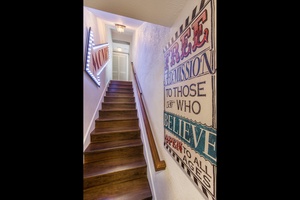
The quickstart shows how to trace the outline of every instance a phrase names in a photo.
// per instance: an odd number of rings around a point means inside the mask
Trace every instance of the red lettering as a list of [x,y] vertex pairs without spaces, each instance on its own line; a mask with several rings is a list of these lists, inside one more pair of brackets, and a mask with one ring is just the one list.
[[108,61],[109,57],[109,53],[108,48],[109,47],[105,48],[105,62]]
[[169,66],[169,61],[170,51],[168,50],[165,54],[165,70],[168,70]]
[[172,47],[171,61],[170,65],[171,63],[171,67],[175,64],[175,60],[177,64],[180,60],[180,56],[178,50],[179,46],[177,42],[175,43],[174,43]]
[[98,67],[99,63],[99,59],[98,52],[95,52],[94,54],[96,65],[97,66],[95,66],[98,71],[99,65]]
[[183,34],[180,38],[182,46],[181,49],[182,54],[181,55],[181,60],[186,57],[191,53],[191,43],[188,43],[188,38],[189,38],[191,34],[191,30],[189,27]]
[[93,55],[95,54],[92,54],[92,58],[93,68],[93,72],[91,73],[95,74],[95,72],[97,69],[97,61],[95,56]]
[[193,31],[194,29],[193,36],[194,34],[193,40],[194,42],[192,48],[193,51],[196,51],[196,49],[202,47],[206,41],[207,43],[208,41],[208,37],[209,31],[207,27],[204,31],[204,35],[201,41],[200,40],[200,36],[202,36],[203,32],[203,25],[207,20],[207,10],[204,10],[204,12],[200,14],[200,16],[194,21],[192,25],[191,24]]
[[181,152],[179,153],[182,153],[182,142],[176,139],[166,135],[165,138],[165,143],[166,143],[170,146],[171,146],[175,149]]
[[99,59],[100,67],[102,67],[103,63],[104,56],[103,53],[103,49],[101,49],[97,52],[99,52]]

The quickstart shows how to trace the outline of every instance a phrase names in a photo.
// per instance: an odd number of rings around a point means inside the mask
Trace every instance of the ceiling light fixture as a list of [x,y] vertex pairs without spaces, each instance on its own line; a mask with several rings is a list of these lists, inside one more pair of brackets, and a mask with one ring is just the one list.
[[126,26],[119,24],[115,24],[116,28],[118,32],[124,32],[124,30],[126,27]]

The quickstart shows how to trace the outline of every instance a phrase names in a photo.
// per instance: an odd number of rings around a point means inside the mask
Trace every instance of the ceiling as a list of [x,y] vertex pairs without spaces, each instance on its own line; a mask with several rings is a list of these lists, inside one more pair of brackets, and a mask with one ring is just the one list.
[[88,8],[94,14],[109,24],[120,23],[126,25],[126,29],[133,30],[140,26],[143,22],[147,22],[160,25],[167,27],[171,27],[176,20],[179,14],[188,0],[84,0],[84,6]]
[[86,8],[96,16],[100,18],[102,18],[100,19],[106,23],[104,24],[106,24],[111,27],[111,31],[115,33],[116,34],[118,34],[114,27],[116,23],[125,25],[126,27],[125,32],[121,34],[125,34],[130,35],[136,30],[134,29],[138,28],[144,21],[137,20],[132,18],[122,16],[115,14],[110,13],[95,9],[94,8],[86,7]]

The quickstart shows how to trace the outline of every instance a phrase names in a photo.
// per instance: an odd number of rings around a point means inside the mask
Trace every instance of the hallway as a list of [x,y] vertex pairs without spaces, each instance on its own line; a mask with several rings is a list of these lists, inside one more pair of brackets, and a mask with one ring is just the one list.
[[[99,116],[98,111],[102,109],[109,82],[114,79],[133,80],[134,75],[130,63],[134,64],[136,74],[140,83],[137,87],[141,88],[145,108],[159,156],[166,164],[166,169],[156,172],[149,143],[139,103],[137,102],[139,125],[141,132],[141,137],[144,147],[143,153],[147,164],[147,175],[152,193],[152,199],[161,200],[180,200],[185,199],[216,200],[216,174],[217,170],[216,153],[216,93],[215,18],[215,2],[210,0],[198,1],[184,1],[176,6],[179,12],[166,12],[173,15],[169,26],[139,20],[123,16],[119,18],[114,14],[92,8],[84,7],[84,26],[86,30],[90,27],[93,33],[93,42],[88,59],[98,56],[96,47],[104,44],[108,44],[109,59],[104,64],[101,55],[97,62],[103,64],[99,69],[92,64],[84,69],[95,67],[95,72],[92,79],[89,73],[84,73],[84,126],[83,141],[85,150],[91,142],[90,135],[96,125],[95,121]],[[128,45],[128,53],[121,53],[116,46],[120,42]],[[126,25],[125,30],[121,33],[117,32],[115,27],[116,23]],[[116,63],[128,63],[129,69],[117,67]],[[84,38],[88,37],[88,32],[84,31]],[[162,19],[160,23],[167,23]],[[166,9],[163,5],[160,9]],[[112,18],[116,21],[108,21]],[[159,1],[163,4],[168,2]],[[86,46],[88,41],[84,40]],[[102,68],[100,73],[96,72]]]

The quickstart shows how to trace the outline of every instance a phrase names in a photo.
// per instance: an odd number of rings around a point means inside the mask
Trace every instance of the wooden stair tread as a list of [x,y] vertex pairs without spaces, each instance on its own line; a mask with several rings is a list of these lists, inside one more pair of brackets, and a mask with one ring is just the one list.
[[133,96],[132,97],[124,96],[105,96],[104,98],[104,102],[123,102],[121,103],[126,102],[134,102],[134,100],[135,100]]
[[132,85],[132,81],[116,80],[110,80],[110,83],[113,84],[125,84],[126,85],[127,84]]
[[[115,94],[118,93],[118,96],[115,96],[111,94],[106,95],[105,97],[111,97],[116,98],[114,97],[127,98],[134,98],[134,95],[129,93],[128,93],[115,92]],[[131,95],[129,96],[128,94],[129,94]],[[124,95],[125,94],[126,94],[128,95]]]
[[135,108],[113,108],[109,109],[102,109],[99,111],[137,111],[137,109]]
[[118,105],[127,104],[137,104],[134,102],[102,102],[102,104],[120,104]]
[[112,149],[128,147],[140,146],[143,145],[143,144],[140,138],[136,139],[124,140],[117,141],[114,141],[102,143],[90,143],[84,152],[87,153],[91,153],[99,151],[106,151]]
[[106,97],[117,97],[117,96],[125,98],[126,97],[134,97],[134,93],[130,93],[126,92],[128,93],[114,92],[108,92],[110,93],[106,93]]
[[129,89],[133,89],[133,86],[130,84],[126,84],[128,85],[124,84],[123,85],[121,84],[112,84],[107,87],[109,88],[116,88]]
[[115,99],[116,98],[121,99],[125,98],[129,99],[133,99],[136,97],[132,96],[104,96],[104,98],[108,98],[106,97],[110,98],[114,98]]
[[109,86],[106,91],[109,92],[114,92],[112,91],[119,92],[123,92],[121,91],[126,92],[133,92],[133,87],[131,87],[125,86],[127,87],[119,86]]
[[133,90],[129,91],[125,91],[123,90],[117,91],[119,90],[115,91],[116,90],[112,91],[106,90],[106,93],[120,93],[125,94],[123,93],[128,94],[134,94]]
[[91,134],[91,135],[104,134],[111,133],[124,132],[124,133],[132,131],[140,131],[140,128],[135,126],[133,127],[129,127],[123,128],[125,127],[114,126],[116,127],[104,128],[95,128]]
[[94,199],[101,200],[141,200],[152,199],[151,189],[148,182],[147,178],[145,177],[146,178],[141,178],[128,181],[119,183],[112,183],[108,185],[97,186],[95,187],[84,190],[84,200],[96,200]]
[[108,94],[104,97],[116,98],[114,97],[127,98],[134,98],[134,95],[129,93],[115,93],[113,94]]
[[104,161],[94,162],[85,164],[83,169],[84,171],[84,178],[88,178],[88,177],[100,175],[105,174],[113,173],[118,171],[122,171],[141,167],[146,167],[146,164],[145,159],[143,154],[138,154],[133,157],[124,157],[117,159],[112,159]]
[[96,121],[113,121],[128,120],[135,120],[139,118],[137,117],[117,117],[103,118],[100,117],[95,120]]

